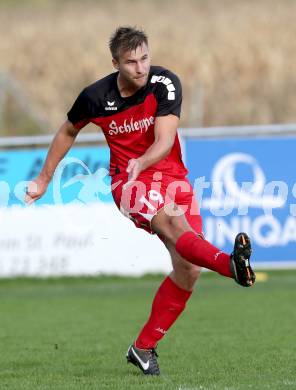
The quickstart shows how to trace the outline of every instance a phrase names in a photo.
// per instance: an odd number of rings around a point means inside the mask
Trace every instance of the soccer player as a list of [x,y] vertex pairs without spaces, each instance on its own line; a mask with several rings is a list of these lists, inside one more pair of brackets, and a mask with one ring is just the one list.
[[199,275],[202,266],[234,280],[241,285],[246,287],[254,285],[255,275],[250,265],[251,246],[249,238],[246,233],[238,233],[234,243],[234,249],[231,255],[224,253],[204,239],[202,232],[202,221],[192,188],[186,177],[188,172],[183,163],[177,131],[181,109],[182,93],[180,81],[174,73],[160,66],[151,66],[146,33],[131,27],[120,27],[113,33],[109,45],[112,57],[112,62],[117,71],[97,81],[84,89],[79,95],[68,113],[68,118],[58,131],[49,149],[45,163],[39,175],[28,187],[26,198],[28,204],[32,203],[44,194],[57,166],[72,145],[80,129],[90,122],[94,123],[102,129],[111,152],[110,167],[113,198],[120,211],[134,222],[136,226],[158,235],[170,253],[173,269],[170,275],[165,278],[155,295],[149,319],[127,352],[127,360],[139,368],[147,375],[160,375],[155,348],[158,343],[184,310]]

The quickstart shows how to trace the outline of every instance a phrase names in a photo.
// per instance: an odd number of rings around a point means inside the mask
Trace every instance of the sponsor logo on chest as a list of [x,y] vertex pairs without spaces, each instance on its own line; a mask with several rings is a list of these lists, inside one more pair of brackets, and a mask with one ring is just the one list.
[[114,119],[109,125],[109,132],[108,130],[109,135],[116,135],[120,134],[136,132],[145,133],[147,132],[150,126],[154,125],[155,119],[153,116],[148,117],[150,118],[145,118],[137,120],[134,120],[134,117],[129,120],[125,119],[123,123],[124,124],[118,125]]

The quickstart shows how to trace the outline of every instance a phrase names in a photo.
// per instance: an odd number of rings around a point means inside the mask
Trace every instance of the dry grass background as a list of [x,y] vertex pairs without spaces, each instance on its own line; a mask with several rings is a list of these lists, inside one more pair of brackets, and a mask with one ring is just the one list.
[[153,63],[165,66],[176,72],[182,80],[184,91],[182,126],[195,125],[194,120],[198,121],[198,116],[191,113],[201,113],[200,124],[208,126],[219,125],[295,122],[296,101],[295,97],[296,83],[295,79],[296,61],[296,1],[292,0],[170,0],[123,0],[101,1],[13,0],[2,0],[0,7],[0,71],[8,74],[18,80],[25,90],[29,100],[49,121],[49,131],[54,131],[63,120],[76,95],[84,86],[113,71],[107,44],[110,34],[118,25],[125,24],[137,25],[145,29],[149,36]]

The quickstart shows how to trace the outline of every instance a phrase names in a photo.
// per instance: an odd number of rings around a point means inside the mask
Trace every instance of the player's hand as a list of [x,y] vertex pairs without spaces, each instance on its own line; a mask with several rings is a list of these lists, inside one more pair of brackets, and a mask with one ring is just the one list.
[[40,176],[38,176],[38,177],[30,182],[28,186],[26,191],[25,202],[28,206],[29,205],[33,203],[40,198],[41,198],[46,191],[49,183],[49,181],[45,179]]
[[128,174],[128,180],[126,184],[124,186],[125,188],[129,186],[131,183],[135,181],[143,169],[140,159],[131,159],[130,161],[129,159],[128,165],[126,171]]

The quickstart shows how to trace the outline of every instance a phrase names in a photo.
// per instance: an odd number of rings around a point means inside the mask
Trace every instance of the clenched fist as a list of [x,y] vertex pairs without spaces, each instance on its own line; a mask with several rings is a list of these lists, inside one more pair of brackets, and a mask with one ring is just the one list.
[[128,165],[126,171],[129,175],[128,176],[128,180],[124,187],[128,187],[131,183],[135,181],[143,169],[143,167],[140,159],[131,159],[130,161],[129,159]]
[[28,186],[26,193],[25,200],[26,204],[29,205],[33,203],[37,200],[43,196],[47,189],[49,182],[49,181],[40,176],[38,176],[38,177],[31,181]]

